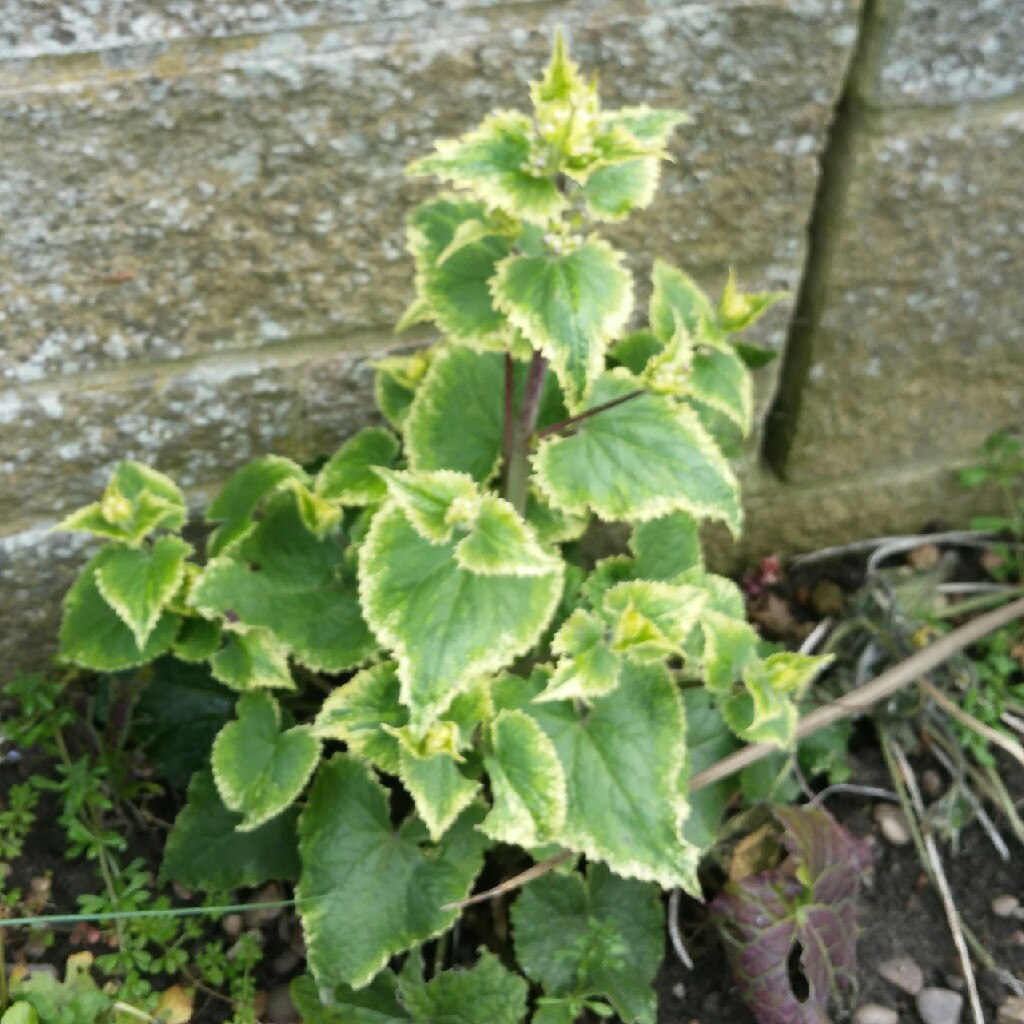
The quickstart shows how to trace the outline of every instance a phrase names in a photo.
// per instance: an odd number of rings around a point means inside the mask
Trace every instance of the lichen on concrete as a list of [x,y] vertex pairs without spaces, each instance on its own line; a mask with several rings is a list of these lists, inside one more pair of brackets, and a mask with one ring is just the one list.
[[0,380],[23,383],[125,363],[170,360],[393,323],[411,296],[410,263],[404,253],[403,216],[430,186],[402,179],[401,168],[440,138],[468,128],[493,106],[523,105],[526,82],[541,70],[555,25],[565,21],[580,60],[603,73],[606,102],[680,106],[696,121],[678,136],[657,205],[616,236],[623,247],[721,273],[739,250],[742,263],[779,268],[764,285],[777,287],[799,267],[817,160],[846,53],[840,30],[853,23],[850,4],[820,3],[802,11],[779,1],[754,5],[680,4],[640,17],[630,4],[603,4],[593,10],[513,8],[446,21],[449,37],[422,39],[415,21],[380,30],[316,31],[210,45],[198,43],[133,55],[131,68],[107,67],[46,88],[10,86],[0,99],[0,128],[7,142],[0,210],[6,237],[0,253],[0,325],[8,342],[0,353]]
[[935,106],[996,99],[1024,92],[1024,4],[1016,0],[903,0],[903,16],[893,39],[881,78],[878,100],[884,106]]

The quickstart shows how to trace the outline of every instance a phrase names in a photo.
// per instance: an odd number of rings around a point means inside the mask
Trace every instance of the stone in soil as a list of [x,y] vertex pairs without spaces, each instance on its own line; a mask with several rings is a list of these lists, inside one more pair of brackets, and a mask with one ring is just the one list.
[[288,984],[283,984],[270,991],[267,1000],[266,1017],[274,1024],[291,1024],[300,1020],[300,1015],[291,999]]
[[943,988],[924,988],[917,995],[917,1008],[923,1024],[959,1024],[963,1005],[963,997],[958,993]]
[[874,813],[875,820],[884,838],[890,843],[897,846],[910,844],[912,836],[906,818],[901,809],[891,804],[877,804]]
[[996,1024],[1024,1024],[1024,998],[1012,996],[1004,1003],[1000,1006],[997,1012]]
[[860,1006],[854,1013],[852,1019],[852,1024],[899,1024],[899,1016],[896,1011],[888,1007],[873,1003]]
[[904,955],[891,958],[881,963],[877,969],[879,974],[889,983],[910,995],[917,995],[924,986],[924,975],[920,966],[909,956]]
[[1020,909],[1019,899],[1011,894],[1004,894],[996,897],[992,900],[991,909],[996,916],[1005,918],[1016,916]]

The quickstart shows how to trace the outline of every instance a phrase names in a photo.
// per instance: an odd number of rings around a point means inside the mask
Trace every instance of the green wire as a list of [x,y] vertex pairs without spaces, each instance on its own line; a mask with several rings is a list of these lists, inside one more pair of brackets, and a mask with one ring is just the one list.
[[4,919],[0,917],[0,929],[22,926],[31,926],[87,922],[97,922],[158,917],[211,916],[249,910],[281,908],[295,906],[300,902],[309,902],[314,896],[302,901],[296,899],[270,902],[247,903],[207,907],[174,908],[157,910],[120,911],[102,914],[83,914],[49,915]]

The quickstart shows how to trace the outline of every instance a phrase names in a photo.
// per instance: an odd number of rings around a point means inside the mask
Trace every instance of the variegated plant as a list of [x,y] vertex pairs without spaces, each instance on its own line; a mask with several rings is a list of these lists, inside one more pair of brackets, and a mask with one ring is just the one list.
[[[212,775],[197,775],[168,847],[166,870],[193,885],[251,885],[286,862],[279,845],[298,828],[298,894],[312,979],[295,988],[299,1004],[324,996],[383,1014],[379,1019],[421,1021],[456,997],[492,1021],[523,1019],[527,990],[491,958],[460,980],[423,982],[417,953],[398,977],[384,971],[392,957],[450,929],[491,845],[513,844],[540,858],[563,849],[587,858],[588,872],[551,875],[522,896],[513,911],[519,964],[546,991],[533,1020],[554,1024],[607,1001],[625,1020],[653,1022],[651,979],[661,951],[659,886],[698,893],[697,866],[713,838],[728,789],[687,796],[687,777],[744,739],[792,745],[798,701],[818,662],[792,653],[762,657],[738,588],[703,565],[697,529],[709,517],[740,529],[739,487],[721,445],[752,426],[749,350],[733,341],[776,297],[739,292],[731,276],[717,305],[679,268],[655,263],[647,327],[631,331],[634,286],[623,257],[597,231],[652,201],[671,132],[686,116],[642,107],[607,112],[558,41],[544,77],[532,87],[533,114],[501,111],[411,166],[411,174],[439,176],[451,190],[415,209],[408,222],[417,298],[402,323],[432,322],[442,337],[431,349],[378,362],[376,397],[390,428],[363,429],[314,474],[284,458],[266,456],[237,471],[206,511],[211,527],[202,560],[181,536],[187,504],[172,480],[135,462],[118,466],[102,499],[61,524],[106,539],[67,596],[60,644],[66,661],[103,672],[131,668],[165,655],[208,665],[214,678],[238,694],[236,714],[211,747]],[[594,519],[632,524],[629,552],[581,567],[576,543]],[[390,795],[399,783],[416,809],[395,826]],[[310,714],[311,674],[331,690]]]

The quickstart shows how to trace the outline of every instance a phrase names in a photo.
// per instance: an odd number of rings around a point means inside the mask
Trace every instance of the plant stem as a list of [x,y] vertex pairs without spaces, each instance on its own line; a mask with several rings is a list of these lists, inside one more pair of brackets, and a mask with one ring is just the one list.
[[545,428],[537,433],[538,439],[560,432],[578,423],[609,409],[634,399],[646,393],[644,389],[639,389],[597,406]]
[[[508,456],[505,463],[505,497],[516,509],[520,515],[525,515],[530,467],[529,455],[538,416],[542,390],[547,368],[547,361],[539,352],[535,352],[530,364],[518,416],[514,419]],[[510,413],[509,377],[506,371],[505,407],[506,411],[506,439],[509,432]]]
[[504,405],[503,428],[502,467],[502,492],[508,494],[508,478],[514,440],[514,361],[510,353],[506,353],[504,373]]

